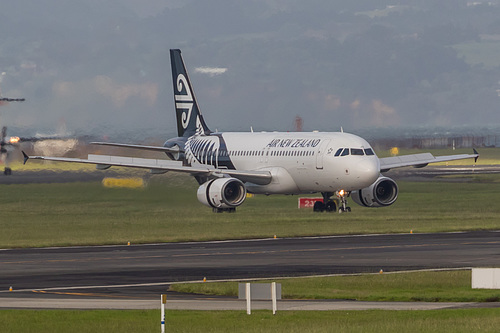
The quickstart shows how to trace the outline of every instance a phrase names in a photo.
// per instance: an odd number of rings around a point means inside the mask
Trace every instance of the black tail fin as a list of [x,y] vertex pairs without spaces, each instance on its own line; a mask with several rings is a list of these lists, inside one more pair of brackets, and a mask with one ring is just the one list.
[[186,68],[179,49],[171,49],[170,52],[172,75],[174,91],[174,99],[176,112],[178,133],[178,137],[189,137],[193,135],[197,132],[207,134],[211,132],[208,128],[202,116],[192,88]]

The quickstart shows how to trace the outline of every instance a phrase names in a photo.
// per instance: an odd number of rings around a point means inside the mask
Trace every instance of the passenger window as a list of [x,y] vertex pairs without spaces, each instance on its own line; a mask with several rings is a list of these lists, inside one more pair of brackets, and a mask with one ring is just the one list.
[[352,148],[351,150],[351,154],[354,155],[359,156],[363,156],[364,154],[364,153],[363,149]]
[[367,156],[371,156],[375,154],[374,153],[372,149],[370,148],[366,149],[365,148],[365,153]]

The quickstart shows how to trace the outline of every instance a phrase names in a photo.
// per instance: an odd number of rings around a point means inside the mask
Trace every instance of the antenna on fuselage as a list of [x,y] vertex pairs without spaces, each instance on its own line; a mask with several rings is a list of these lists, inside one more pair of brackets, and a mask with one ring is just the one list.
[[252,125],[250,129],[251,131],[252,134],[254,132],[253,127]]
[[341,133],[345,132],[343,131],[343,127],[341,125]]

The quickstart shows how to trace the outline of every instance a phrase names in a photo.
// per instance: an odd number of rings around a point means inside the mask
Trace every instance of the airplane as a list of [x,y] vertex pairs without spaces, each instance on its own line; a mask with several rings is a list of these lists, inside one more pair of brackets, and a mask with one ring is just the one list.
[[23,152],[25,163],[30,159],[96,164],[97,169],[103,170],[113,166],[121,166],[148,169],[154,174],[164,173],[168,171],[191,174],[198,182],[197,199],[203,204],[211,208],[215,212],[233,212],[245,201],[247,193],[262,194],[281,194],[290,195],[320,192],[324,200],[315,202],[313,210],[317,212],[350,212],[351,208],[347,204],[347,197],[363,207],[383,207],[391,205],[397,200],[399,190],[395,181],[381,174],[391,169],[411,166],[419,168],[432,163],[472,158],[477,159],[479,155],[474,148],[474,154],[463,154],[435,157],[431,153],[414,154],[394,157],[378,158],[370,144],[359,136],[342,132],[234,132],[212,132],[202,116],[180,49],[170,49],[170,55],[178,136],[167,140],[162,147],[103,142],[93,142],[92,144],[163,152],[172,160],[150,159],[104,155],[88,155],[88,159],[39,156],[30,157]]
[[3,126],[0,133],[0,164],[4,163],[4,175],[8,176],[12,175],[12,168],[11,170],[10,165],[12,158],[12,153],[21,143],[26,142],[35,142],[45,140],[55,139],[59,139],[61,136],[48,136],[38,135],[33,137],[29,137],[7,136],[7,127]]
[[0,163],[3,163],[5,165],[4,170],[4,175],[11,175],[12,171],[10,167],[10,153],[14,145],[18,143],[20,138],[16,137],[11,137],[7,138],[7,127],[3,126],[1,130],[0,145]]
[[[7,138],[7,127],[3,126],[1,130],[0,143],[0,163],[3,163],[5,165],[4,170],[4,175],[12,175],[12,170],[10,167],[10,159],[11,161],[10,154],[13,146],[25,140],[23,138],[15,137],[17,136]],[[1,97],[1,89],[0,92],[0,105],[7,103],[14,102],[24,102],[26,98],[13,98]]]

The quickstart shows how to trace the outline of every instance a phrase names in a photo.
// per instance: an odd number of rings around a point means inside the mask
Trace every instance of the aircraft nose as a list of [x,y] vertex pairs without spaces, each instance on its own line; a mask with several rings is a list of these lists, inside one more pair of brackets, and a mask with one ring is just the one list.
[[366,158],[358,163],[356,167],[358,172],[358,173],[362,179],[368,181],[366,182],[371,182],[369,185],[375,181],[378,177],[380,173],[380,167],[379,162],[377,158],[373,158],[369,157],[371,158]]

